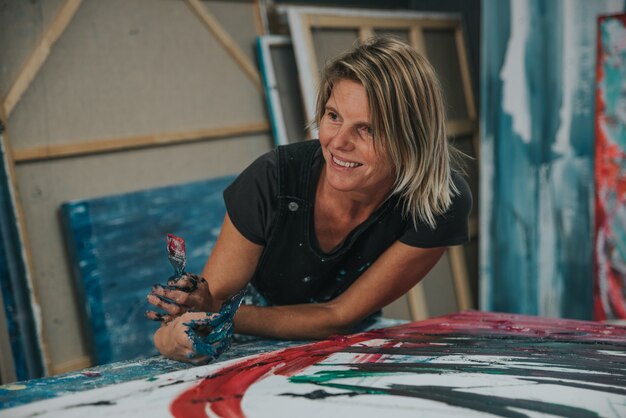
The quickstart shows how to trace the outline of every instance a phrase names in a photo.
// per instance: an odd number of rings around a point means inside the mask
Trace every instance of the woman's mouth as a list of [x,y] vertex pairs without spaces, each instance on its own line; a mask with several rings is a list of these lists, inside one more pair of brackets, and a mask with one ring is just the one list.
[[355,168],[363,165],[363,164],[356,162],[345,161],[340,159],[333,154],[331,154],[333,162],[338,165],[345,168]]

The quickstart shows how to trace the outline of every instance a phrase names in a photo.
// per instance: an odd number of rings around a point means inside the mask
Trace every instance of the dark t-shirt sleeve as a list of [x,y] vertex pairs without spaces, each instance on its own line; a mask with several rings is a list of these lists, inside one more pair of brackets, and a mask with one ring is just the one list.
[[270,151],[257,159],[240,174],[225,190],[223,194],[227,212],[233,224],[244,237],[256,244],[265,245],[271,226],[271,221],[276,208],[278,186],[277,155],[275,151]]
[[470,189],[467,183],[460,174],[453,172],[453,181],[460,192],[453,196],[451,205],[447,212],[437,217],[436,220],[437,225],[435,229],[431,229],[428,225],[420,223],[416,229],[412,222],[399,240],[404,243],[415,247],[430,248],[463,244],[469,240],[468,220],[472,205],[472,197]]

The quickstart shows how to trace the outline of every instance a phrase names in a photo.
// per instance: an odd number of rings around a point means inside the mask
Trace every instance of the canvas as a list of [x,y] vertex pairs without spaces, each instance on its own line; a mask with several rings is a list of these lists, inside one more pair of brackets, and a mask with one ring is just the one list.
[[598,31],[596,109],[595,186],[594,295],[594,318],[599,319],[626,319],[626,150],[626,98],[622,87],[626,81],[626,15],[602,16],[598,21]]
[[219,234],[226,211],[221,193],[233,181],[234,175],[200,181],[122,194],[68,202],[62,205],[61,211],[68,248],[81,304],[84,310],[85,330],[95,365],[137,358],[157,353],[152,341],[152,335],[159,325],[145,318],[144,313],[152,306],[147,303],[146,297],[154,283],[165,283],[174,272],[168,260],[166,248],[166,235],[171,232],[186,239],[188,254],[188,271],[201,271]]
[[593,229],[594,77],[596,41],[596,20],[598,15],[625,10],[622,0],[524,0],[483,0],[482,28],[481,99],[480,222],[481,284],[480,309],[547,316],[586,319],[592,319]]
[[302,100],[297,79],[297,70],[294,53],[290,38],[284,35],[266,35],[257,37],[257,53],[263,81],[268,112],[270,118],[275,146],[282,145],[307,139],[306,127],[307,123],[301,106]]
[[24,380],[39,377],[46,373],[46,353],[42,335],[41,317],[38,313],[41,307],[33,289],[32,279],[27,270],[27,256],[23,244],[23,236],[19,224],[19,211],[14,190],[10,186],[14,179],[13,173],[8,163],[6,139],[4,135],[4,126],[0,120],[0,296],[2,300],[0,308],[4,310],[0,316],[0,321],[6,321],[0,329],[6,329],[6,335],[0,335],[7,343],[2,350],[0,364],[2,368],[0,374],[3,378]]
[[546,415],[576,417],[598,416],[619,417],[626,415],[626,328],[590,322],[471,311],[317,342],[257,355],[220,364],[198,367],[2,410],[0,414],[13,417],[156,416],[204,417],[211,416],[289,417],[294,416],[395,416],[481,416],[488,413],[496,416],[517,417]]

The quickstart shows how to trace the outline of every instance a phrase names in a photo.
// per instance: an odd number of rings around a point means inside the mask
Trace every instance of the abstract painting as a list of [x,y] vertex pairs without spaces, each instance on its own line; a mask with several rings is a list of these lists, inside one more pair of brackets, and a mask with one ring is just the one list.
[[626,15],[601,16],[598,21],[598,32],[596,109],[595,198],[595,228],[594,315],[595,319],[626,319],[626,96],[624,92],[626,80]]
[[626,417],[626,327],[582,321],[469,311],[462,313],[301,345],[219,364],[203,366],[33,403],[0,412],[13,417],[51,416],[78,417],[116,416],[239,417],[292,417],[297,410],[297,416],[374,416],[415,417],[417,413],[426,416],[479,416],[487,414],[509,417],[544,416],[589,417],[593,416]]
[[157,353],[152,341],[152,335],[159,325],[145,318],[144,313],[150,307],[145,298],[154,283],[165,283],[173,273],[166,251],[166,235],[171,233],[181,236],[187,241],[189,271],[201,271],[218,236],[226,211],[221,193],[233,181],[234,175],[110,196],[65,202],[60,209],[80,302],[84,309],[85,329],[94,363],[99,364],[138,358]]
[[593,238],[594,106],[597,16],[624,11],[624,0],[482,0],[482,16],[480,196],[480,308],[486,310],[578,319],[591,319],[593,314]]
[[15,180],[8,162],[6,139],[4,135],[4,126],[0,120],[0,298],[1,320],[6,322],[0,325],[0,337],[7,341],[2,354],[0,376],[9,381],[15,379],[22,380],[40,377],[46,373],[46,361],[47,355],[42,335],[42,322],[39,314],[41,307],[33,289],[32,277],[27,273],[27,256],[23,244],[23,233],[19,226],[19,211],[14,188],[11,186]]

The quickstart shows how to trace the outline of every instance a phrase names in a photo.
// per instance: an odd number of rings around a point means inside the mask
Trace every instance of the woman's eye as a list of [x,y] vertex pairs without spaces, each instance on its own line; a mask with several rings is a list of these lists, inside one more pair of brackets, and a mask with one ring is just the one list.
[[336,113],[332,112],[329,111],[327,114],[329,118],[329,119],[334,121],[337,120],[338,117]]
[[371,137],[373,136],[373,132],[372,128],[368,126],[363,126],[365,127],[361,127],[360,130],[364,136],[365,135],[367,137]]

